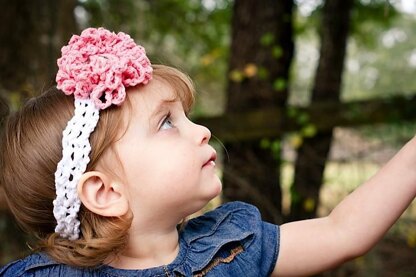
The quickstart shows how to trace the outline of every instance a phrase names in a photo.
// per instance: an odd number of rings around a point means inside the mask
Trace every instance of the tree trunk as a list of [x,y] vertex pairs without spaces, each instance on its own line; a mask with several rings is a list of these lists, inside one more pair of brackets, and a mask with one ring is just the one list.
[[[74,10],[77,0],[44,0],[40,1],[20,0],[14,1],[0,1],[0,7],[2,14],[0,22],[0,128],[2,128],[3,120],[8,113],[8,105],[14,108],[19,105],[21,101],[28,97],[38,94],[43,90],[54,85],[54,78],[57,71],[56,60],[59,54],[60,47],[67,42],[71,34],[76,32],[76,24],[74,16]],[[27,239],[17,227],[7,207],[3,189],[0,183],[0,223],[3,227],[0,231],[0,265],[25,254],[28,249],[26,243]]]
[[[226,113],[246,112],[255,109],[279,106],[283,107],[286,103],[288,92],[287,83],[288,85],[289,68],[293,54],[292,19],[293,2],[264,0],[259,1],[237,0],[234,4],[234,10],[232,24],[232,37],[229,66],[229,81],[227,89],[228,97]],[[255,204],[260,210],[264,219],[271,222],[281,223],[281,198],[279,160],[280,151],[278,148],[273,154],[270,148],[261,147],[260,139],[241,142],[234,142],[225,145],[230,159],[225,161],[223,181],[224,181],[224,201],[239,200]],[[280,141],[280,137],[273,137],[275,141]]]
[[2,10],[2,17],[0,17],[0,92],[4,95],[15,94],[18,96],[23,93],[23,97],[38,93],[42,90],[54,84],[54,76],[57,70],[56,61],[61,46],[68,41],[70,34],[76,32],[76,25],[74,15],[74,10],[77,0],[45,0],[41,1],[19,0],[14,1],[0,1],[0,7]]
[[[349,28],[350,14],[354,0],[337,1],[339,0],[327,0],[324,5],[323,12],[323,17],[321,29],[321,43],[320,56],[312,92],[312,103],[322,101],[340,101],[340,92],[346,49]],[[314,137],[306,138],[298,150],[295,168],[295,174],[294,183],[292,189],[292,198],[290,219],[295,220],[315,217],[318,204],[319,204],[319,194],[321,186],[323,182],[323,174],[331,143],[333,130],[331,129],[324,132],[318,132]]]

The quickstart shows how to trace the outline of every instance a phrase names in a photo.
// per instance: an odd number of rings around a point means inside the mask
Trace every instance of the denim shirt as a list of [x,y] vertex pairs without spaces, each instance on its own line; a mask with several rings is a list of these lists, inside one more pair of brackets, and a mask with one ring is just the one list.
[[104,276],[108,277],[169,276],[269,276],[275,267],[279,250],[279,227],[262,221],[259,211],[254,206],[240,202],[232,202],[223,205],[212,211],[189,221],[184,230],[180,233],[179,254],[173,262],[167,265],[141,270],[135,270],[117,269],[107,265],[103,265],[93,269],[85,268],[77,268],[55,262],[44,253],[35,253],[25,258],[11,263],[0,269],[0,275],[5,277],[28,276],[36,277],[41,276],[66,276],[93,277]]

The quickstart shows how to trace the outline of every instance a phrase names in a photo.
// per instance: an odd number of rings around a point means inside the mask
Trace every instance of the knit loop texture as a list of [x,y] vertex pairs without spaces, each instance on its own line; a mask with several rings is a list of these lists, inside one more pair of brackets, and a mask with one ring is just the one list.
[[99,118],[99,110],[90,99],[75,99],[75,113],[72,119],[68,123],[63,133],[62,144],[62,159],[58,164],[55,174],[55,178],[56,198],[53,202],[54,207],[53,212],[57,222],[55,232],[59,233],[61,237],[76,240],[79,236],[79,229],[80,223],[77,216],[81,202],[77,193],[77,186],[82,174],[84,173],[89,162],[89,155],[91,148],[89,141],[89,137],[95,128]]
[[98,122],[100,109],[105,109],[112,105],[120,105],[124,102],[126,95],[126,87],[145,85],[151,80],[153,69],[143,47],[136,44],[130,36],[122,32],[115,33],[103,28],[88,28],[79,35],[73,35],[67,46],[62,47],[61,51],[62,55],[57,61],[58,71],[56,76],[57,88],[67,95],[73,95],[75,100],[75,113],[63,132],[62,145],[62,160],[58,163],[55,178],[56,197],[53,203],[53,213],[58,223],[54,231],[62,237],[71,240],[75,240],[79,238],[80,221],[77,217],[81,202],[77,193],[77,185],[90,160],[89,155],[91,148],[89,137],[94,130]]

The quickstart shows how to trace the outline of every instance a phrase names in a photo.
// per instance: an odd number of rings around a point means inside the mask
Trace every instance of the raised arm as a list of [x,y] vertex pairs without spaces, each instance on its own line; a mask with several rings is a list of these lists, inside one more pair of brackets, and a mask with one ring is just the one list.
[[339,203],[329,216],[322,218],[300,221],[285,224],[281,226],[280,254],[272,276],[296,276],[309,275],[324,271],[352,258],[362,255],[376,244],[406,209],[415,197],[416,193],[416,138],[413,138],[375,175]]

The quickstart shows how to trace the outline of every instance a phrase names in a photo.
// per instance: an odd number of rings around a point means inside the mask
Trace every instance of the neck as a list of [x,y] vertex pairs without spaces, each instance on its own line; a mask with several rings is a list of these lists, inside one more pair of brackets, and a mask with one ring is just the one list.
[[154,230],[149,230],[146,232],[143,230],[131,229],[127,246],[122,252],[109,261],[109,265],[117,268],[130,269],[144,269],[168,264],[174,261],[179,252],[179,236],[175,225],[173,228]]

